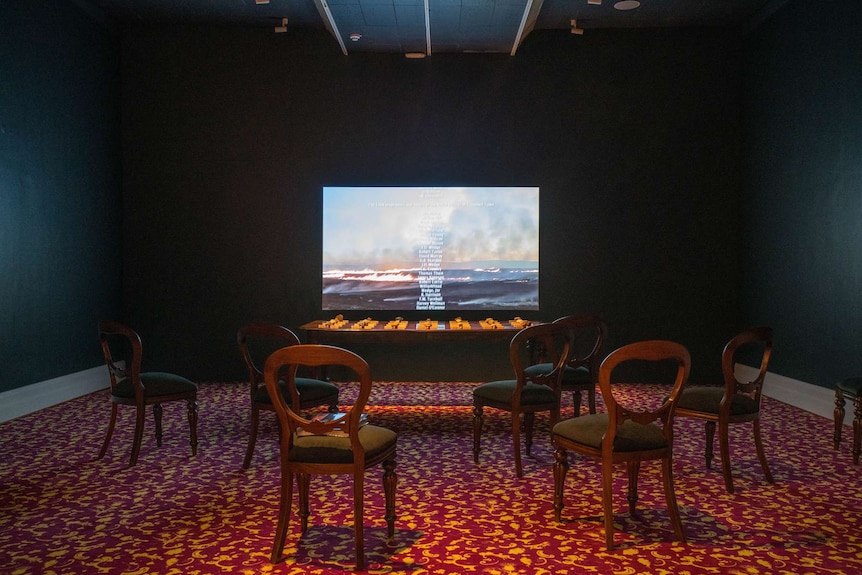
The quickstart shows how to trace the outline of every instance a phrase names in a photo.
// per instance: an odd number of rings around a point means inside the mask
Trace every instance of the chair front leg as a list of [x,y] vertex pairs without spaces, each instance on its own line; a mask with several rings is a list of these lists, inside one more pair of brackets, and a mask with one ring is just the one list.
[[640,465],[640,461],[627,461],[628,483],[627,499],[629,504],[629,512],[632,517],[638,517],[636,509],[636,505],[638,498],[638,482]]
[[531,454],[531,448],[533,444],[533,433],[534,429],[535,413],[531,412],[525,412],[524,416],[525,438],[526,452],[529,457]]
[[252,405],[250,423],[249,438],[245,456],[242,465],[242,469],[248,469],[250,465],[256,443],[259,423],[259,410],[256,405]]
[[[520,446],[520,413],[512,412],[512,440],[516,471],[516,476],[520,479],[523,475]],[[530,413],[524,413],[525,425],[527,428],[527,452],[529,453],[531,442],[531,422],[529,418],[532,414]]]
[[855,408],[854,412],[853,431],[854,435],[852,452],[854,465],[858,465],[860,456],[862,453],[862,396],[857,396],[854,401]]
[[578,417],[580,414],[580,409],[582,401],[582,394],[580,389],[575,389],[572,393],[574,412],[574,417]]
[[187,401],[187,417],[189,425],[190,437],[190,441],[193,457],[197,454],[198,439],[197,435],[198,413],[198,405],[196,399],[191,399]]
[[136,423],[132,449],[129,466],[131,467],[135,465],[139,454],[142,442],[144,425],[145,423],[145,406],[139,405],[136,409]]
[[281,560],[291,513],[294,474],[287,470],[286,466],[282,466],[282,477],[280,495],[279,513],[273,550],[271,556],[271,562],[276,563]]
[[554,462],[553,467],[554,487],[553,504],[555,520],[561,522],[561,515],[563,507],[563,494],[566,475],[569,468],[567,453],[564,448],[557,447],[554,452]]
[[677,539],[684,544],[686,540],[676,499],[673,481],[672,458],[668,457],[662,460],[662,471],[665,495],[670,519]]
[[163,409],[160,403],[155,403],[152,407],[155,423],[155,431],[157,444],[158,448],[162,446],[162,415]]
[[99,453],[96,459],[101,459],[105,455],[111,440],[113,432],[115,427],[118,407],[116,403],[112,403],[111,410],[111,414],[106,436]]
[[722,470],[727,493],[734,493],[731,463],[729,445],[729,424],[726,420],[722,421],[720,419],[718,432],[719,434],[719,441]]
[[395,472],[396,462],[394,458],[383,461],[383,482],[385,498],[385,519],[387,523],[387,533],[390,540],[394,535],[394,523],[396,518],[395,507],[395,497],[397,482],[397,476]]
[[614,549],[613,502],[613,466],[610,457],[603,457],[602,462],[603,508],[604,512],[604,524],[606,545],[606,549],[610,551]]
[[716,423],[713,421],[705,421],[705,464],[707,469],[712,469],[711,464],[714,454],[714,439],[716,427]]
[[473,411],[473,445],[474,463],[478,463],[480,448],[480,440],[483,422],[483,406],[474,404]]
[[766,457],[762,442],[760,430],[760,422],[757,418],[753,423],[753,432],[757,454],[767,482],[772,483],[774,482]]
[[835,404],[833,416],[834,420],[834,427],[833,440],[834,450],[839,450],[841,439],[843,425],[843,421],[845,416],[845,400],[842,390],[836,388],[835,393]]
[[310,474],[304,473],[299,473],[297,476],[297,482],[299,494],[299,511],[301,526],[301,532],[306,533],[308,526],[308,519],[310,514],[309,507]]
[[354,528],[356,567],[357,571],[365,571],[364,543],[364,529],[363,524],[364,502],[364,474],[363,470],[360,470],[354,477]]

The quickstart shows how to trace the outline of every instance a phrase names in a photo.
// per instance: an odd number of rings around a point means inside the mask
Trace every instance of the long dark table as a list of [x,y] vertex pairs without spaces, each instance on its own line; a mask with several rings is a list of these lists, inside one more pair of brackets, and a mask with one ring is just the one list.
[[306,323],[299,327],[307,333],[307,343],[320,343],[336,345],[345,345],[351,343],[402,343],[415,344],[429,342],[482,340],[480,341],[510,340],[521,328],[540,322],[516,319],[500,319],[492,322],[471,320],[444,320],[434,321],[424,320],[400,321],[397,326],[395,320],[362,320],[338,322],[333,320],[319,320]]
[[[496,321],[493,328],[487,321],[463,320],[459,326],[455,319],[438,321],[427,327],[424,320],[403,322],[399,327],[388,327],[389,319],[370,324],[367,319],[357,326],[357,320],[339,324],[329,320],[315,320],[299,327],[305,331],[307,343],[336,345],[360,353],[372,366],[376,377],[395,380],[417,378],[422,381],[478,381],[508,378],[511,371],[508,359],[508,343],[520,329],[538,321],[521,323],[506,319]],[[409,354],[394,353],[390,347],[411,348]],[[440,357],[441,361],[414,361],[418,358]],[[488,360],[488,353],[497,360]]]

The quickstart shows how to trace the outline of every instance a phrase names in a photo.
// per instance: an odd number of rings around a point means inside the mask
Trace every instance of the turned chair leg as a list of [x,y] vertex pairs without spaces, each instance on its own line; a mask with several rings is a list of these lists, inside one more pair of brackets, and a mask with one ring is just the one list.
[[564,449],[558,448],[554,451],[554,460],[553,469],[554,485],[553,504],[555,520],[561,522],[561,515],[563,507],[563,494],[566,475],[569,468],[567,453]]
[[843,422],[845,415],[845,399],[842,390],[836,388],[835,393],[835,404],[833,417],[834,419],[834,427],[833,442],[834,450],[839,450],[841,441]]
[[719,442],[722,470],[727,493],[734,493],[729,444],[729,426],[726,421],[723,423],[719,422]]
[[854,400],[853,442],[852,452],[854,465],[858,465],[860,456],[862,452],[862,396],[857,396]]
[[628,481],[628,487],[627,498],[629,505],[629,513],[635,519],[638,515],[636,509],[636,505],[638,498],[638,481],[640,465],[640,462],[636,461],[630,461],[627,463]]
[[676,500],[673,479],[673,470],[672,459],[669,457],[662,461],[662,471],[665,495],[670,518],[678,541],[685,543],[686,539],[682,524],[678,505]]
[[[523,475],[520,447],[520,416],[516,413],[512,413],[512,440],[514,452],[516,472],[516,476],[520,479]],[[527,427],[527,435],[529,436],[531,432],[532,423],[529,417],[531,413],[525,413],[525,427]],[[527,450],[529,455],[531,440],[528,436],[528,443]]]
[[162,446],[162,439],[163,435],[162,424],[162,419],[163,409],[160,403],[155,403],[152,407],[155,423],[155,432],[157,444],[158,448]]
[[197,434],[198,412],[198,405],[196,399],[187,400],[187,415],[190,431],[190,442],[193,456],[197,455],[198,438]]
[[716,425],[715,421],[706,421],[705,426],[706,441],[705,456],[706,469],[712,469],[711,464],[714,454],[714,440]]
[[117,404],[113,403],[111,410],[111,414],[108,428],[106,436],[99,453],[96,459],[101,459],[105,455],[111,440],[113,432],[115,427],[117,414]]
[[130,458],[130,462],[129,467],[135,466],[140,450],[143,436],[143,432],[145,420],[145,415],[146,415],[144,406],[140,406],[136,411],[136,424],[133,442],[132,451]]
[[606,550],[611,551],[614,549],[613,502],[613,467],[609,460],[602,460],[603,505],[604,517],[604,525],[606,545]]
[[483,410],[482,406],[474,406],[473,411],[473,447],[474,463],[478,463],[480,448],[480,440],[483,421]]
[[364,528],[363,524],[364,504],[363,493],[364,495],[364,476],[361,472],[358,476],[354,476],[354,518],[355,562],[357,571],[365,571],[364,541]]
[[395,472],[396,462],[394,458],[383,462],[383,480],[385,499],[385,518],[387,525],[387,534],[390,539],[394,536],[394,524],[396,519],[395,504],[395,496],[397,484],[397,476]]
[[288,472],[282,466],[282,471],[283,475],[281,483],[279,513],[273,550],[271,556],[271,563],[278,563],[282,558],[286,535],[290,519],[293,489],[293,482],[294,478],[292,473]]
[[759,460],[767,482],[772,483],[774,482],[771,472],[769,468],[762,442],[760,430],[760,422],[759,419],[753,422],[753,428],[755,444]]
[[252,410],[250,424],[249,439],[245,456],[242,465],[242,469],[248,469],[250,465],[256,443],[259,421],[259,409],[253,405]]
[[310,474],[304,473],[297,474],[297,482],[299,494],[299,511],[301,530],[302,534],[306,532],[308,528],[308,521],[310,514],[309,504]]
[[529,412],[524,414],[525,440],[526,449],[526,453],[529,457],[531,454],[531,450],[533,443],[533,433],[535,417],[535,413]]

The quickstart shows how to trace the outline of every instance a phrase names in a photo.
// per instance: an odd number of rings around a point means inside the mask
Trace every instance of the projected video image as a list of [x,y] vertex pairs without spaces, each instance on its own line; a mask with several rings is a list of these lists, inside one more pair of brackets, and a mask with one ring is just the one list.
[[539,310],[539,187],[324,187],[323,194],[322,310],[460,311],[465,310]]

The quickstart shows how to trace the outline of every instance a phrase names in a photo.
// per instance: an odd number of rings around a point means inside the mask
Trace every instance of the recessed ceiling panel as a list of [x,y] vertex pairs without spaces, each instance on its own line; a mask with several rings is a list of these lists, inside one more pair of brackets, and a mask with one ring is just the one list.
[[[258,4],[253,0],[73,0],[91,4],[95,10],[103,10],[108,22],[123,25],[181,23],[230,25],[258,28],[268,34],[287,17],[289,28],[314,28],[333,32],[337,27],[339,43],[344,45],[344,51],[426,51],[425,26],[425,0],[324,0],[286,0],[271,0],[265,4]],[[600,4],[591,4],[586,0],[534,0],[524,34],[545,30],[570,30],[573,18],[588,36],[591,30],[612,28],[707,27],[744,27],[761,21],[776,10],[785,0],[642,0],[636,9],[624,11],[614,9],[614,0],[605,0]],[[514,45],[524,38],[518,36],[528,0],[427,0],[432,53],[473,51],[484,52],[514,51]],[[360,41],[354,43],[348,38],[352,32],[362,34]]]
[[391,1],[387,4],[379,4],[369,3],[365,0],[360,4],[364,19],[366,25],[378,27],[396,27],[397,25],[394,6]]

